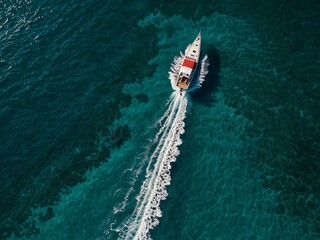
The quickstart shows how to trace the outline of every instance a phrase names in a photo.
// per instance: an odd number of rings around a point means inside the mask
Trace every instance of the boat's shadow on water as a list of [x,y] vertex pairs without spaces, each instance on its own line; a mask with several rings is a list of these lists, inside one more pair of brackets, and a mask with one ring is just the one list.
[[209,46],[207,53],[207,54],[209,61],[208,74],[206,75],[205,80],[202,84],[202,87],[198,90],[192,93],[190,93],[190,96],[193,102],[196,103],[202,104],[208,107],[211,107],[216,101],[212,93],[214,93],[217,89],[220,83],[219,81],[220,79],[219,74],[221,65],[220,64],[220,58],[219,54],[217,50],[214,46]]

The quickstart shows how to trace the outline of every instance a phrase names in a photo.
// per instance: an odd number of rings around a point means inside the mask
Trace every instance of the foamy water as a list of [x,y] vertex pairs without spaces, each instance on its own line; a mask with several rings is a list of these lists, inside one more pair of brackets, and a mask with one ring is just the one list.
[[[129,218],[115,230],[119,233],[121,239],[151,239],[150,230],[157,226],[162,215],[160,206],[160,202],[168,196],[166,186],[170,184],[171,179],[170,172],[172,162],[176,161],[177,157],[180,153],[178,148],[182,143],[180,136],[185,132],[185,125],[184,120],[186,116],[188,101],[189,101],[188,92],[184,92],[180,95],[180,90],[176,87],[177,75],[181,66],[181,62],[183,58],[183,53],[179,57],[175,57],[170,69],[169,77],[172,87],[175,91],[171,95],[167,105],[167,109],[160,119],[156,122],[156,126],[160,127],[158,131],[147,150],[150,151],[145,155],[148,156],[147,162],[145,179],[142,184],[139,194],[136,198],[137,202],[133,212]],[[204,80],[205,76],[208,72],[208,67],[209,63],[206,55],[201,62],[199,71],[189,90],[194,91],[199,88]],[[118,211],[123,211],[127,203],[129,194],[131,194],[133,186],[126,195],[124,201],[120,203],[113,213],[116,215]],[[141,173],[141,167],[136,170]],[[135,175],[137,179],[139,174]]]

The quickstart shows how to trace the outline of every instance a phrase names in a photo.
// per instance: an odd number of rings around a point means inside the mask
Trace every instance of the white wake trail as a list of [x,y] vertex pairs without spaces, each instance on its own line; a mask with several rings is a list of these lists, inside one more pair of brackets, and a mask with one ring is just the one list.
[[[160,207],[160,202],[166,199],[168,194],[166,188],[170,183],[171,179],[170,175],[171,163],[174,162],[179,154],[178,146],[182,144],[180,136],[184,133],[184,120],[186,116],[188,100],[188,93],[200,88],[208,71],[209,63],[206,55],[201,61],[201,68],[198,72],[188,91],[179,92],[180,90],[176,85],[177,77],[181,67],[182,60],[184,56],[181,52],[179,57],[175,57],[170,69],[169,76],[172,87],[175,91],[171,95],[167,104],[167,109],[163,115],[156,123],[154,127],[161,126],[148,149],[149,153],[145,155],[143,162],[148,161],[146,168],[146,175],[141,187],[139,194],[136,198],[137,202],[132,214],[127,220],[114,230],[119,233],[120,239],[128,239],[147,240],[151,239],[150,230],[156,227],[162,214]],[[134,180],[134,183],[125,197],[125,201],[120,205],[122,212],[127,203],[129,195],[132,193],[133,187],[142,169],[143,163],[137,170]]]
[[[179,98],[175,97],[176,93],[175,91],[171,96],[172,101],[169,106],[168,111],[169,109],[169,113],[165,112],[164,116],[166,117],[165,120],[164,124],[163,124],[158,132],[155,137],[154,142],[158,142],[158,144],[156,148],[150,157],[148,166],[146,172],[147,172],[147,176],[149,175],[150,167],[152,163],[152,161],[159,153],[162,148],[168,132],[169,131],[169,127],[168,126],[172,125],[175,115],[175,108],[176,110],[178,103],[179,105]],[[161,136],[161,137],[159,142],[159,136]]]
[[149,231],[155,227],[159,222],[158,218],[162,216],[160,205],[160,201],[166,199],[167,195],[166,186],[170,184],[171,177],[170,176],[171,162],[174,162],[179,154],[178,146],[182,143],[180,135],[184,133],[184,120],[186,113],[186,109],[188,101],[185,92],[181,97],[179,92],[175,92],[173,109],[167,119],[169,124],[166,125],[158,145],[150,158],[151,163],[153,158],[155,158],[152,172],[148,175],[147,175],[140,192],[137,205],[131,217],[128,222],[127,230],[122,239],[150,239],[150,235]]
[[193,92],[201,88],[206,76],[209,71],[208,69],[209,67],[209,62],[208,57],[206,54],[201,61],[200,70],[196,76],[195,77],[195,81],[192,82],[188,90],[188,92]]

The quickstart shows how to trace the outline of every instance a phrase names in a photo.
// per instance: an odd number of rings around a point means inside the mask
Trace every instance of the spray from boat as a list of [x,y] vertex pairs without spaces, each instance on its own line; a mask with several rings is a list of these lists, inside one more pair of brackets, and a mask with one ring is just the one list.
[[[195,60],[190,59],[190,53],[195,54],[193,46],[200,45],[199,39],[201,39],[200,33],[193,43],[189,45],[184,54],[180,53],[180,56],[175,57],[170,69],[169,78],[174,91],[171,95],[168,102],[167,109],[163,115],[157,122],[159,129],[151,144],[153,147],[148,147],[148,160],[145,169],[146,174],[139,193],[136,198],[137,200],[134,210],[130,217],[118,227],[112,229],[119,233],[120,239],[138,239],[142,240],[151,239],[150,230],[156,227],[162,214],[160,207],[160,202],[168,196],[166,186],[170,184],[171,178],[170,173],[171,167],[171,163],[175,161],[177,157],[180,153],[178,148],[182,143],[181,136],[184,132],[185,125],[184,120],[186,116],[189,99],[188,92],[192,92],[201,87],[208,70],[209,63],[206,55],[200,62],[200,47]],[[129,196],[132,192],[132,187],[126,196],[125,202],[127,202]],[[201,66],[197,72],[196,70],[197,64]],[[194,64],[189,62],[194,60]],[[141,168],[139,168],[139,173],[141,172]]]

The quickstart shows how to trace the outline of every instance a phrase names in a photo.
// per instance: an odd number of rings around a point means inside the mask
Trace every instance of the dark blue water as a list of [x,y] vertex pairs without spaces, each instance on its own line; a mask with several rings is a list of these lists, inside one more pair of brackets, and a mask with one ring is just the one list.
[[151,233],[152,239],[320,239],[320,182],[319,178],[320,134],[320,92],[318,79],[320,27],[319,15],[320,7],[317,1],[264,1],[193,2],[91,1],[57,1],[37,0],[33,1],[4,1],[0,6],[0,159],[1,178],[0,231],[1,239],[118,239],[120,233],[114,230],[126,221],[132,213],[144,178],[144,165],[137,174],[139,158],[143,160],[144,148],[159,129],[151,127],[166,111],[165,105],[172,91],[167,74],[174,56],[178,55],[201,29],[203,36],[203,52],[209,56],[210,66],[206,81],[198,93],[191,95],[180,152],[171,172],[171,185],[167,188],[169,195],[161,204],[162,216],[160,223]]

